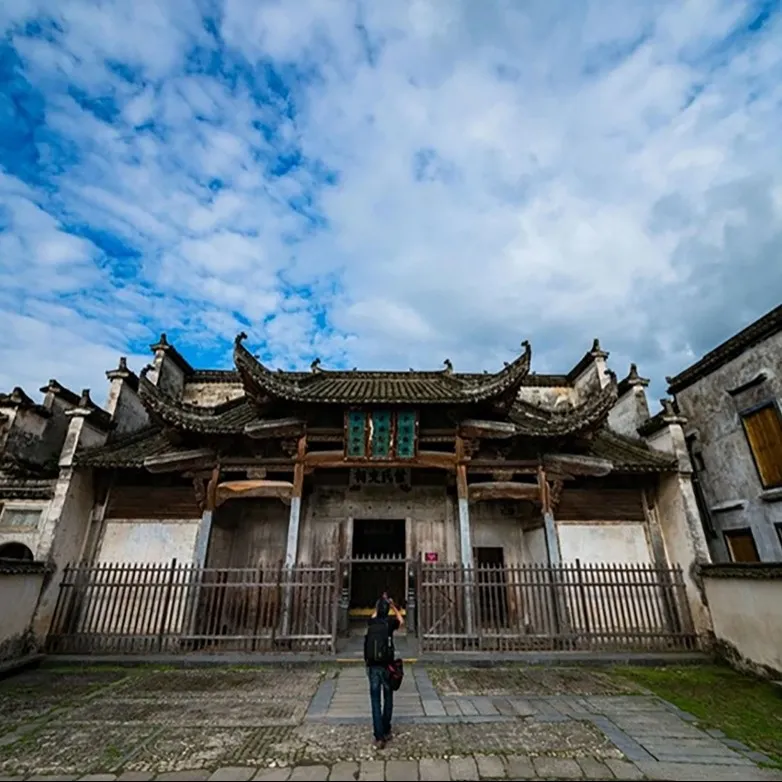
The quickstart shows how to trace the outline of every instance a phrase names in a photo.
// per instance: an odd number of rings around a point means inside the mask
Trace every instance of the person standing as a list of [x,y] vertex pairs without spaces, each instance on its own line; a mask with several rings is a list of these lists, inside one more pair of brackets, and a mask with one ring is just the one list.
[[403,619],[393,600],[384,592],[377,604],[368,624],[364,642],[364,657],[368,675],[374,739],[377,748],[382,749],[391,737],[391,725],[393,709],[393,694],[388,667],[394,660],[393,633],[402,627]]

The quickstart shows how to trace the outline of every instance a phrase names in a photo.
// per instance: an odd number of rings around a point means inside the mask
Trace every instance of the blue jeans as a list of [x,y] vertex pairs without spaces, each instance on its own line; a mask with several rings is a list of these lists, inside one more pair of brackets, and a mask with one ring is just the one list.
[[[382,740],[390,733],[393,708],[393,690],[391,689],[389,673],[385,666],[368,666],[367,670],[369,679],[370,698],[372,714],[374,740]],[[381,705],[381,691],[382,693],[382,708]]]

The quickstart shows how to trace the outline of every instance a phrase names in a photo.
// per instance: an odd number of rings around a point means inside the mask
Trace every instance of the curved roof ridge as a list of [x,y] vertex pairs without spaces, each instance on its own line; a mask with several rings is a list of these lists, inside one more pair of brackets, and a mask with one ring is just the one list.
[[234,348],[234,361],[248,394],[252,395],[253,391],[287,400],[314,403],[363,403],[468,404],[489,400],[518,389],[529,372],[531,361],[531,348],[528,340],[522,343],[524,351],[497,373],[481,375],[469,380],[454,373],[450,361],[446,360],[444,370],[419,372],[411,371],[321,370],[317,359],[310,374],[273,372],[247,350],[243,343],[247,335],[243,332],[236,337]]
[[609,384],[580,404],[568,407],[562,410],[549,409],[534,405],[529,402],[517,399],[511,408],[509,416],[517,428],[517,434],[549,437],[576,434],[603,424],[617,399],[618,391],[616,377],[612,376]]

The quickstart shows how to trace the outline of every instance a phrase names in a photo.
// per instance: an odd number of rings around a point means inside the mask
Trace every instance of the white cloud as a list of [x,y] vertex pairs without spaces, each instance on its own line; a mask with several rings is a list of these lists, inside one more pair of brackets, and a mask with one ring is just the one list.
[[[304,364],[315,354],[353,366],[437,367],[447,354],[461,369],[494,368],[531,338],[538,371],[567,371],[597,335],[622,373],[631,359],[657,384],[688,361],[780,301],[782,151],[776,139],[782,116],[782,57],[779,13],[750,35],[745,26],[759,7],[751,2],[708,0],[561,4],[548,2],[413,0],[403,3],[349,3],[225,0],[217,23],[225,50],[207,33],[195,4],[149,0],[134,4],[77,0],[32,4],[8,0],[0,17],[17,25],[43,11],[60,25],[47,41],[14,32],[23,75],[45,103],[45,122],[29,120],[29,138],[44,129],[72,151],[65,163],[27,177],[8,155],[3,182],[2,274],[23,296],[10,303],[0,296],[4,316],[33,319],[21,342],[44,366],[59,367],[66,335],[82,348],[81,372],[95,378],[116,361],[107,354],[141,345],[156,331],[186,331],[181,340],[196,364],[201,354],[225,356],[225,340],[249,322],[252,338],[280,365]],[[18,351],[4,353],[1,380],[8,386],[31,371]],[[121,260],[88,231],[83,239],[68,232],[80,223],[133,249]],[[29,146],[58,155],[55,140],[32,141]],[[90,111],[81,94],[104,102]],[[335,172],[336,184],[323,184],[324,171]],[[47,341],[57,329],[57,352]]]

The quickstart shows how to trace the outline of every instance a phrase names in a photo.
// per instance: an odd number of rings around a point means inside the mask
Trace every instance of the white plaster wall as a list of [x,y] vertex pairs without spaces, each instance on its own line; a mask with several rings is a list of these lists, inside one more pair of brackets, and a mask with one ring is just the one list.
[[519,389],[518,398],[529,403],[542,406],[548,408],[557,408],[571,406],[576,402],[576,393],[574,388],[563,386],[523,386]]
[[609,412],[608,421],[609,428],[621,434],[635,438],[639,438],[638,429],[649,417],[648,405],[643,387],[637,386],[632,388],[619,398],[614,406]]
[[96,559],[98,563],[116,562],[153,564],[160,563],[169,563],[175,558],[179,564],[190,564],[192,561],[199,519],[173,520],[112,520],[106,523],[104,535]]
[[149,416],[137,394],[129,384],[120,378],[112,381],[106,405],[106,409],[111,412],[116,434],[130,433],[141,429],[149,424]]
[[23,647],[23,638],[31,626],[42,585],[43,574],[0,574],[0,605],[3,619],[0,623],[0,660],[8,659],[17,655]]
[[604,522],[588,523],[560,522],[556,524],[560,547],[561,557],[564,564],[580,559],[582,563],[591,563],[652,564],[652,555],[644,522]]
[[[668,630],[668,622],[663,596],[650,577],[641,573],[628,571],[613,572],[588,569],[582,572],[580,584],[577,576],[569,572],[564,575],[565,589],[564,600],[571,626],[582,631],[599,632],[603,630]],[[557,527],[563,564],[567,564],[579,559],[583,565],[651,565],[653,560],[645,522],[559,523]],[[598,584],[614,584],[622,586],[606,588]]]
[[704,585],[711,612],[714,633],[717,638],[730,644],[747,660],[756,665],[769,667],[782,676],[782,615],[780,611],[782,604],[782,579],[738,578],[720,578],[705,576]]
[[537,528],[528,530],[524,532],[523,540],[524,544],[524,561],[537,564],[545,564],[549,561],[545,535],[545,528],[542,526]]

